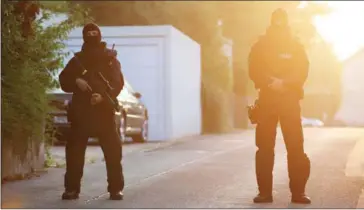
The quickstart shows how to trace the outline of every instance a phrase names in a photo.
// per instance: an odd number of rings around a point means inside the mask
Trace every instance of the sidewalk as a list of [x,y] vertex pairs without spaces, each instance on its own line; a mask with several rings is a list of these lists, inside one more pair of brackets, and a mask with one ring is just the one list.
[[[1,196],[2,200],[2,208],[39,208],[39,206],[48,206],[54,208],[91,208],[85,201],[94,199],[97,196],[106,191],[106,170],[100,170],[104,168],[104,158],[100,146],[96,145],[91,145],[87,148],[85,160],[84,174],[87,174],[82,181],[82,190],[79,200],[70,202],[62,202],[60,197],[64,189],[63,184],[63,178],[65,171],[64,167],[65,157],[64,146],[56,146],[51,149],[53,159],[56,167],[48,168],[46,173],[44,173],[39,177],[35,177],[31,179],[5,183],[2,187],[2,192]],[[123,148],[123,156],[130,161],[138,163],[140,161],[144,161],[145,157],[144,153],[166,148],[173,145],[192,140],[200,139],[200,136],[194,136],[163,142],[151,142],[140,144],[125,144]]]
[[[346,176],[351,177],[362,177],[364,180],[364,139],[360,139],[356,144],[351,153],[349,154],[348,159],[346,166],[345,172]],[[364,189],[362,189],[362,192],[360,196],[358,201],[357,208],[364,208]]]

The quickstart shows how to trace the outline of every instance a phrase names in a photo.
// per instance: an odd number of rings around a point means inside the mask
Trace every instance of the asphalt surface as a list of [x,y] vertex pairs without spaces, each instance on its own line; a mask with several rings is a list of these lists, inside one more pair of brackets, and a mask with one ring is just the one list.
[[[125,196],[123,201],[110,201],[106,192],[106,172],[101,151],[93,146],[91,150],[96,161],[85,166],[82,192],[79,201],[63,201],[59,198],[63,191],[63,168],[50,169],[48,173],[38,178],[6,184],[2,186],[2,208],[355,208],[364,207],[360,198],[364,183],[364,143],[364,129],[338,128],[310,128],[305,130],[305,147],[312,163],[311,176],[307,186],[307,193],[312,199],[312,205],[303,205],[291,204],[286,163],[286,153],[281,134],[277,136],[275,165],[274,172],[274,204],[253,204],[252,199],[257,193],[255,174],[254,158],[256,149],[254,142],[254,131],[250,130],[226,135],[202,136],[172,143],[133,145],[126,145],[124,149],[124,166],[126,181]],[[61,151],[56,154],[61,155]]]

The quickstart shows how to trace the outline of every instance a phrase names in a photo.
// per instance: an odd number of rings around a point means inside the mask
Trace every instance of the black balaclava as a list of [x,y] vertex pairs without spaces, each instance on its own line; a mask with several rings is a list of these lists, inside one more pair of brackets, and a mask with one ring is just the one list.
[[85,25],[82,32],[83,34],[83,39],[85,44],[90,45],[99,45],[101,42],[101,31],[99,27],[95,24],[93,23],[89,23]]
[[280,37],[289,35],[290,34],[290,30],[288,20],[288,15],[286,11],[284,9],[280,8],[274,11],[271,16],[271,24],[268,30],[270,33],[272,35]]
[[280,8],[274,11],[271,16],[271,26],[275,27],[284,28],[288,27],[288,15],[286,11],[284,9]]

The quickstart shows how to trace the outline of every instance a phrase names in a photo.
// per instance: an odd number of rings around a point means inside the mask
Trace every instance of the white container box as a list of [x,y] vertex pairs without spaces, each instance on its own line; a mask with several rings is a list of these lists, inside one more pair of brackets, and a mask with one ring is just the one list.
[[[164,25],[162,26],[130,26],[100,27],[104,41],[108,43],[110,49],[114,43],[115,48],[118,52],[118,58],[122,66],[122,71],[126,79],[131,85],[135,91],[139,92],[143,95],[141,99],[148,109],[149,117],[149,141],[164,141],[193,135],[197,135],[201,133],[201,66],[200,45],[178,30],[171,26]],[[70,32],[69,38],[66,42],[67,46],[67,50],[76,52],[80,50],[83,43],[82,34],[82,28],[78,28]]]

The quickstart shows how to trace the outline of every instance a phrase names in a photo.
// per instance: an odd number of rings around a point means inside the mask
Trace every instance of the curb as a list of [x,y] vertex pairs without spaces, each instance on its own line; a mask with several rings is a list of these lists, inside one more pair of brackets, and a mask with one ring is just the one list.
[[364,148],[364,139],[361,139],[357,141],[354,147],[349,154],[348,157],[345,170],[345,175],[348,177],[360,177],[364,178],[364,152],[363,154]]
[[356,208],[359,209],[363,209],[364,207],[364,189],[362,189],[362,192],[359,198]]
[[[354,147],[351,151],[348,157],[345,170],[345,175],[348,177],[364,178],[364,152],[363,154],[364,146],[364,139],[361,139],[356,142]],[[364,207],[364,187],[358,199],[358,202],[356,208],[359,209],[363,209]]]

